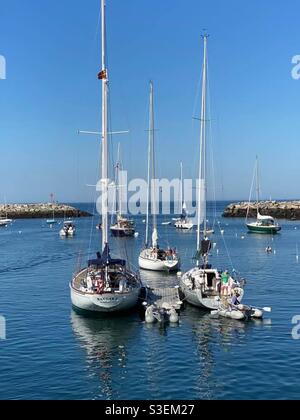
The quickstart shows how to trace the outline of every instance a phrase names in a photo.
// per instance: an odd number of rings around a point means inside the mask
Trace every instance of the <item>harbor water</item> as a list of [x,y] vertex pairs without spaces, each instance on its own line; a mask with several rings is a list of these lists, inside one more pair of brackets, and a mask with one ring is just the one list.
[[[300,246],[300,222],[282,221],[282,233],[275,236],[248,234],[242,219],[223,219],[221,215],[226,203],[219,202],[217,208],[217,221],[212,239],[215,244],[211,262],[220,269],[236,269],[247,281],[245,302],[260,307],[271,306],[273,310],[263,321],[243,322],[225,319],[212,319],[207,313],[186,305],[182,313],[179,325],[146,325],[137,313],[110,317],[90,318],[82,317],[71,309],[69,285],[73,272],[100,248],[100,233],[95,227],[99,220],[95,218],[77,219],[77,237],[64,239],[59,237],[60,224],[49,228],[44,220],[17,220],[11,226],[0,230],[0,312],[2,323],[6,322],[6,340],[0,340],[0,399],[104,399],[108,400],[129,399],[300,399],[300,343],[293,331],[292,318],[300,313],[300,285],[299,266],[296,256],[297,242]],[[196,232],[177,232],[173,226],[161,226],[169,217],[159,217],[160,245],[176,247],[181,254],[183,270],[188,269],[193,265],[192,258],[195,252]],[[136,221],[139,237],[129,239],[112,239],[112,254],[126,256],[137,270],[138,253],[143,245],[145,224],[140,216]],[[145,285],[161,287],[179,284],[177,276],[143,272],[141,276]],[[78,205],[82,210],[91,210],[89,205]],[[272,247],[273,253],[265,253],[266,246]]]

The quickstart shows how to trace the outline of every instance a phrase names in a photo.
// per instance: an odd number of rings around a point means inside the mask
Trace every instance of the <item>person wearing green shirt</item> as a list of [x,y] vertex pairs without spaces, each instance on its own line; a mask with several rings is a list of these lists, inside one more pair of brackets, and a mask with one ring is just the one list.
[[221,293],[223,296],[228,296],[229,282],[230,276],[227,270],[223,272],[221,276],[221,280],[222,284]]

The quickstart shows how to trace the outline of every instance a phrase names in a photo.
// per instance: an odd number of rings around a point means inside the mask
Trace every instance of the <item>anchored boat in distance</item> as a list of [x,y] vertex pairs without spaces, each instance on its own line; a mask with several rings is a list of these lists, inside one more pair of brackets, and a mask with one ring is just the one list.
[[268,215],[260,215],[260,205],[259,207],[260,200],[260,194],[259,171],[259,163],[258,158],[256,158],[255,171],[256,186],[257,202],[257,216],[256,221],[252,222],[248,222],[250,206],[251,195],[252,191],[251,190],[249,204],[247,212],[246,221],[246,225],[249,231],[250,232],[254,233],[271,234],[275,234],[281,231],[281,226],[276,222],[274,218]]

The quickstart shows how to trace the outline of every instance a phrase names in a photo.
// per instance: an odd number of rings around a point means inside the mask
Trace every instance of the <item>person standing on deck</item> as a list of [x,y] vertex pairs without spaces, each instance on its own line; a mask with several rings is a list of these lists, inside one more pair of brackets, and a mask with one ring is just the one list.
[[221,278],[222,283],[221,294],[224,296],[228,296],[229,279],[230,277],[228,272],[227,270],[222,273]]

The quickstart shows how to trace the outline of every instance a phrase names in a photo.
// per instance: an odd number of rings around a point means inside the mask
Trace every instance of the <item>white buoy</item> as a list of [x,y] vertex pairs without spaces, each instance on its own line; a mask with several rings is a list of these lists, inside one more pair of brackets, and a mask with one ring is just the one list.
[[225,231],[226,230],[221,230],[221,235],[224,235]]
[[245,236],[242,236],[241,239],[244,240],[245,238]]
[[139,237],[139,233],[137,232],[135,232],[134,237],[137,238]]

